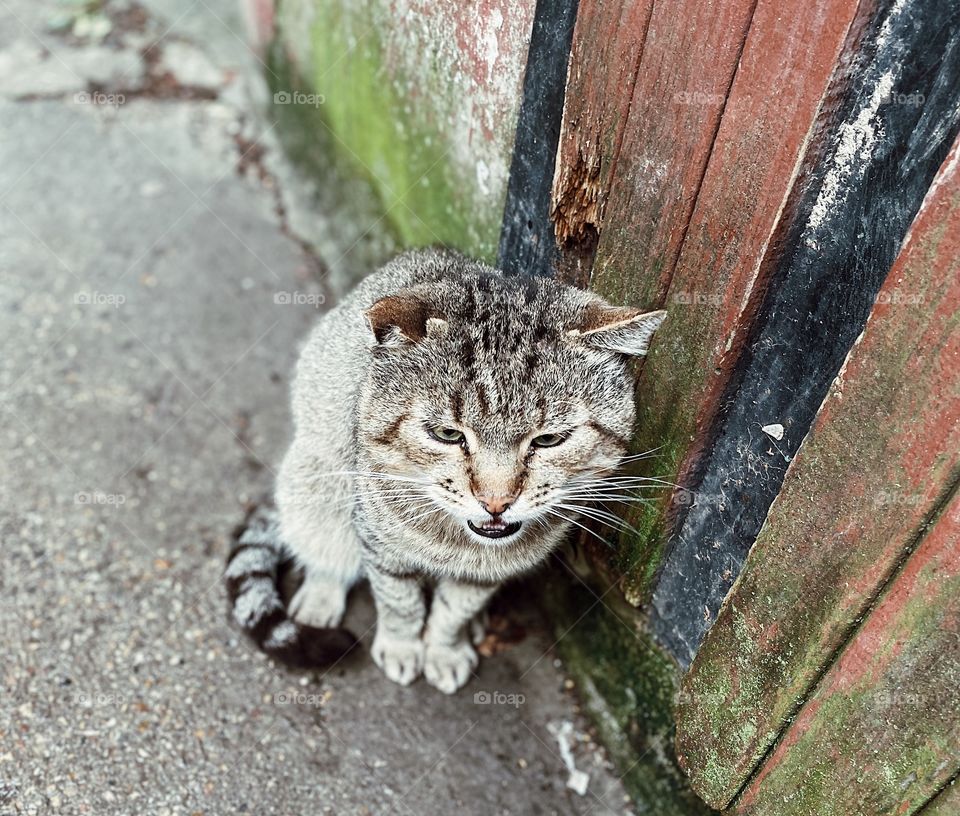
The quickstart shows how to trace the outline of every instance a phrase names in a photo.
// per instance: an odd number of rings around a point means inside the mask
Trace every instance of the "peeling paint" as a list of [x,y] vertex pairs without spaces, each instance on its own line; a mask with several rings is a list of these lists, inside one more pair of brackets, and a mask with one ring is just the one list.
[[818,249],[818,233],[823,226],[845,202],[855,178],[861,177],[866,170],[871,153],[875,144],[882,136],[882,127],[877,120],[877,113],[882,102],[888,98],[894,85],[895,73],[893,69],[884,73],[872,92],[868,105],[862,108],[853,122],[844,122],[839,129],[839,142],[832,160],[832,166],[826,176],[810,216],[804,235],[804,240],[811,248]]

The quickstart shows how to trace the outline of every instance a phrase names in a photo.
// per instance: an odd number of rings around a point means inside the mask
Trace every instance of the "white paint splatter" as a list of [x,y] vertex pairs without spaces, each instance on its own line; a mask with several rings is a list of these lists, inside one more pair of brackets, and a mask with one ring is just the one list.
[[[832,159],[832,165],[821,188],[804,233],[804,242],[813,249],[819,249],[815,234],[844,201],[852,181],[862,178],[866,164],[876,143],[883,135],[881,124],[877,120],[877,113],[881,105],[889,100],[902,60],[893,60],[894,68],[889,69],[878,81],[866,105],[862,108],[854,122],[845,122],[840,126],[838,147]],[[890,43],[893,28],[909,0],[898,0],[885,21],[878,36],[876,49],[879,56]]]
[[853,122],[844,122],[839,129],[839,143],[832,160],[832,164],[819,193],[805,231],[807,243],[811,245],[811,234],[817,231],[835,211],[846,195],[852,180],[862,175],[873,148],[882,133],[882,128],[875,118],[880,106],[889,95],[894,83],[894,71],[888,70],[874,88],[869,101]]
[[489,168],[485,161],[481,159],[476,162],[476,177],[478,186],[482,194],[487,197],[490,193],[490,188],[489,184],[490,172]]

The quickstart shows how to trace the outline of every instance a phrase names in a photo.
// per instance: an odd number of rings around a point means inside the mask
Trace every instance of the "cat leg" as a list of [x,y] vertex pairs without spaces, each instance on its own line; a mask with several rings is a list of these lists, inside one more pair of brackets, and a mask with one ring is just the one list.
[[363,575],[361,544],[350,518],[351,488],[346,479],[321,479],[317,476],[330,468],[315,457],[304,455],[294,446],[283,462],[277,481],[276,498],[282,538],[304,571],[304,581],[289,604],[289,613],[298,623],[321,628],[339,626],[345,611],[347,594]]
[[485,607],[487,602],[497,589],[497,585],[477,585],[443,578],[437,585],[424,638],[425,644],[424,674],[429,683],[444,693],[452,694],[465,684],[478,663],[478,657],[468,635],[471,622]]
[[368,564],[366,569],[377,610],[377,627],[371,653],[374,660],[391,680],[402,685],[409,685],[420,675],[423,665],[424,645],[420,637],[426,610],[421,586],[415,577],[391,573],[376,565]]
[[[304,569],[304,581],[291,600],[289,607],[289,615],[299,623],[321,628],[339,626],[346,610],[347,595],[362,575],[359,539],[352,530],[343,530],[336,533],[336,545],[318,553],[316,547],[309,548],[307,558],[301,553],[298,558]],[[322,532],[316,535],[322,539]]]

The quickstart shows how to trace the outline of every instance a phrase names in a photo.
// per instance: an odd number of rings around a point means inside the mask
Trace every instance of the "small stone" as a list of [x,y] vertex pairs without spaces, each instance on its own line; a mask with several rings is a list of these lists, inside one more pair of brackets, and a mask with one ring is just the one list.
[[570,772],[567,782],[567,787],[583,797],[586,794],[589,783],[589,774],[579,770],[574,770]]

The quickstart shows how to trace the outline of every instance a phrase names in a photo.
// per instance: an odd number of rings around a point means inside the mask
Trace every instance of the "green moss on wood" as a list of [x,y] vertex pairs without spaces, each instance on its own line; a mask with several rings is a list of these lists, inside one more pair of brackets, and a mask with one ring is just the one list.
[[693,500],[692,494],[681,494],[674,498],[672,488],[689,444],[689,433],[675,414],[654,411],[644,403],[644,394],[638,394],[637,432],[633,444],[632,453],[653,452],[648,458],[638,460],[629,470],[631,475],[647,477],[654,481],[638,491],[648,501],[626,505],[617,510],[631,526],[616,537],[614,553],[610,561],[611,570],[620,578],[620,588],[628,602],[634,606],[640,606],[649,600],[654,578],[662,563],[666,538],[666,520],[672,500]]
[[960,811],[960,780],[955,778],[923,809],[922,816],[956,816]]
[[960,616],[960,580],[954,548],[956,524],[946,512],[886,591],[870,616],[805,705],[763,771],[762,783],[755,783],[745,792],[742,805],[755,816],[840,816],[857,811],[884,814],[913,812],[958,770],[955,746],[960,738],[960,712],[954,692],[960,682],[960,652],[956,645],[956,626]]
[[666,816],[696,816],[711,812],[689,789],[673,758],[673,712],[679,672],[645,632],[643,621],[634,609],[617,600],[617,593],[594,587],[590,588],[566,574],[553,574],[544,590],[545,603],[559,639],[556,647],[570,675],[575,679],[588,711],[617,766],[624,772],[624,783],[640,811]]

